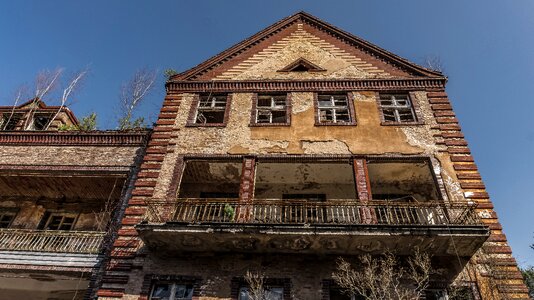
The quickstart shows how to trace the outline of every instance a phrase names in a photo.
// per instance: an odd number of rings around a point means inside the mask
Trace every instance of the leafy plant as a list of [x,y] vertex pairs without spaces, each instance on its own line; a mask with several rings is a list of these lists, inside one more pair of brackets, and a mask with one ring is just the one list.
[[229,220],[234,221],[235,217],[235,208],[229,204],[225,204],[224,209],[224,214]]
[[83,117],[80,121],[78,125],[69,125],[63,124],[59,126],[58,125],[58,130],[61,131],[89,131],[96,130],[97,126],[97,122],[96,121],[97,117],[96,113],[93,112],[87,116]]

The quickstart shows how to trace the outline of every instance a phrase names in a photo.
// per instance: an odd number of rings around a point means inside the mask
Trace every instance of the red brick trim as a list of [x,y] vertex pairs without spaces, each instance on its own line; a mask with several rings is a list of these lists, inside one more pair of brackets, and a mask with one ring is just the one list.
[[284,123],[257,123],[256,120],[256,114],[258,98],[258,93],[253,93],[252,99],[252,103],[251,116],[249,126],[252,127],[267,127],[286,126],[290,126],[291,124],[291,115],[292,111],[291,100],[291,93],[285,93],[286,95],[286,99],[285,103],[286,107],[286,122]]
[[200,93],[208,91],[217,92],[317,92],[333,90],[340,91],[389,91],[393,90],[402,91],[411,91],[418,90],[439,89],[444,87],[445,81],[441,79],[430,79],[405,78],[401,79],[371,79],[349,80],[302,80],[280,81],[251,80],[245,81],[227,81],[223,80],[209,81],[176,81],[168,82],[167,86],[170,91],[177,92],[181,92]]
[[55,132],[31,131],[17,131],[3,132],[0,135],[0,145],[21,145],[44,146],[107,146],[130,146],[139,147],[144,145],[150,133],[150,130],[127,132],[129,131],[92,131],[88,132],[76,131]]

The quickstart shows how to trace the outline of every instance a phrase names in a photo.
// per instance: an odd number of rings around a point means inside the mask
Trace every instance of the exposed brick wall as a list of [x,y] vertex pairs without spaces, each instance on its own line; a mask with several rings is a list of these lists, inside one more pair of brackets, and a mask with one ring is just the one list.
[[516,262],[512,255],[512,251],[508,244],[490,199],[466,141],[453,111],[452,106],[445,91],[441,90],[427,93],[437,125],[432,128],[440,131],[437,137],[443,139],[440,143],[447,146],[446,152],[450,155],[450,159],[463,192],[466,199],[478,203],[477,211],[483,223],[489,226],[492,233],[478,255],[472,260],[475,264],[480,263],[490,267],[491,271],[483,274],[493,280],[502,298],[523,299],[529,299],[526,287],[523,282]]
[[102,284],[97,293],[97,297],[116,298],[120,298],[124,295],[125,285],[129,280],[130,270],[142,268],[142,266],[135,264],[135,258],[142,254],[137,252],[141,245],[134,226],[141,221],[146,210],[146,204],[152,197],[165,155],[173,152],[171,140],[175,137],[174,130],[174,124],[180,104],[181,97],[172,93],[168,93],[165,98],[155,127],[152,134],[146,150],[146,154],[140,167],[136,182],[118,232],[118,236],[112,247],[105,273],[102,279]]

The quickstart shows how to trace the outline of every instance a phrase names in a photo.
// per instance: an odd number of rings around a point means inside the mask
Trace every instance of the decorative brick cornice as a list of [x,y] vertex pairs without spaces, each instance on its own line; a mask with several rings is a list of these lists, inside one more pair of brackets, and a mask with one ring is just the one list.
[[206,92],[265,92],[274,91],[283,92],[306,91],[352,91],[387,90],[408,91],[424,89],[440,89],[444,88],[446,81],[440,78],[393,78],[391,79],[375,79],[341,80],[292,80],[288,81],[278,80],[256,80],[234,81],[223,80],[205,81],[171,81],[167,83],[167,90],[175,92],[193,92],[197,93]]
[[135,147],[144,145],[151,131],[149,130],[144,130],[140,131],[123,132],[119,131],[93,131],[89,132],[73,131],[48,132],[40,131],[8,131],[0,133],[0,145],[27,145],[58,146],[133,146]]

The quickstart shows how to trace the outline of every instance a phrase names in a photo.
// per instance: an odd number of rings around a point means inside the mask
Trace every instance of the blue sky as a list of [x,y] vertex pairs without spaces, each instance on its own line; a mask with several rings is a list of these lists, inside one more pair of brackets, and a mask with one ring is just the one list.
[[[0,105],[10,105],[14,90],[21,84],[30,84],[38,70],[64,67],[70,72],[89,66],[90,73],[72,108],[79,117],[94,111],[98,113],[100,129],[116,128],[117,103],[120,86],[138,69],[144,67],[184,71],[288,15],[304,10],[332,24],[417,63],[421,63],[426,56],[439,56],[449,79],[447,90],[516,257],[521,265],[534,265],[534,251],[528,247],[534,242],[534,197],[533,193],[534,147],[534,0],[498,1],[479,0],[465,1],[321,1],[299,0],[252,1],[248,0],[214,1],[4,1],[0,2]],[[141,114],[155,118],[164,95],[162,74],[158,86],[143,105]]]

